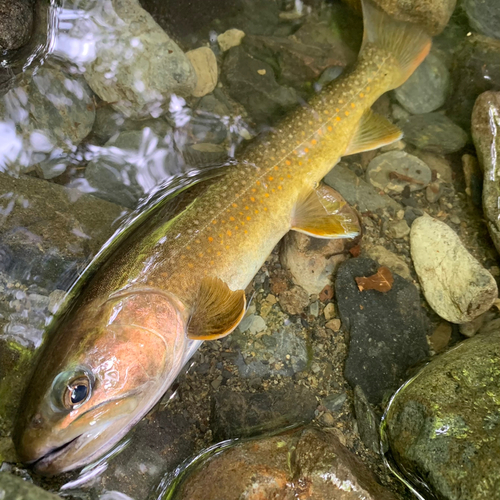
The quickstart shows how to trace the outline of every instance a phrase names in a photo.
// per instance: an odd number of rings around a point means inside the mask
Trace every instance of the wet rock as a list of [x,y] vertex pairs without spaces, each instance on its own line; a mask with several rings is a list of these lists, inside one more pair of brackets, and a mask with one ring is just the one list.
[[7,472],[0,472],[0,498],[11,500],[60,500],[59,496],[53,494],[43,490],[29,481],[26,481],[21,478]]
[[284,311],[292,315],[296,315],[301,314],[304,310],[309,304],[309,296],[307,292],[300,286],[294,286],[288,290],[286,290],[279,294],[279,302]]
[[323,290],[326,285],[331,284],[331,277],[341,262],[345,260],[345,243],[343,239],[331,240],[315,238],[310,237],[302,233],[291,231],[284,238],[280,251],[280,259],[283,266],[289,270],[294,278],[294,281],[309,294],[318,294]]
[[335,285],[338,308],[343,325],[350,333],[349,351],[345,367],[345,377],[353,387],[360,385],[371,404],[379,404],[387,393],[396,389],[404,378],[408,368],[427,357],[428,350],[426,338],[427,327],[420,304],[419,294],[414,285],[395,274],[392,289],[385,293],[374,290],[365,290],[361,292],[356,284],[355,277],[369,276],[376,273],[378,266],[372,259],[356,258],[342,263],[337,274]]
[[427,215],[423,215],[412,224],[410,239],[412,260],[426,299],[434,311],[443,318],[453,323],[463,323],[468,322],[488,310],[496,299],[498,294],[497,286],[494,278],[467,250],[456,233],[446,224]]
[[220,48],[222,52],[225,52],[231,48],[240,45],[243,38],[244,38],[245,34],[242,30],[232,28],[226,31],[227,32],[222,33],[217,36],[217,40]]
[[465,153],[462,157],[462,166],[464,174],[466,187],[465,191],[475,206],[481,207],[482,203],[482,197],[483,191],[482,187],[483,183],[483,173],[480,168],[476,157]]
[[440,113],[429,113],[425,114],[412,116],[402,123],[402,128],[405,135],[405,141],[415,146],[420,149],[440,154],[447,154],[456,152],[463,148],[467,141],[467,136],[466,132],[444,115]]
[[357,424],[360,437],[367,448],[375,453],[379,453],[379,441],[380,441],[378,428],[379,426],[379,421],[375,414],[362,389],[359,385],[354,388],[354,405]]
[[463,38],[455,55],[452,68],[451,79],[453,88],[452,97],[448,102],[448,113],[454,121],[466,130],[470,127],[472,110],[477,97],[483,92],[490,90],[500,91],[500,41],[480,35],[473,34]]
[[34,0],[0,0],[0,49],[7,50],[12,50],[20,48],[29,41],[33,28]]
[[471,27],[475,30],[485,35],[499,39],[500,39],[500,6],[496,0],[465,0],[461,3],[463,8],[467,14]]
[[157,117],[167,111],[166,102],[172,93],[185,96],[190,95],[196,86],[197,77],[192,65],[180,48],[156,23],[150,15],[142,8],[137,0],[109,0],[105,2],[97,2],[88,16],[70,30],[70,36],[79,39],[90,32],[100,42],[95,45],[93,57],[85,60],[85,78],[92,89],[100,98],[128,117],[141,118],[150,116]]
[[500,152],[500,138],[498,134],[498,128],[500,124],[500,92],[485,92],[477,99],[472,116],[472,134],[479,161],[483,171],[483,192],[482,199],[484,212],[487,222],[487,226],[492,239],[498,251],[500,251],[500,208],[498,201],[500,194],[500,183],[498,159]]
[[[0,167],[16,173],[40,162],[46,179],[61,174],[66,169],[65,155],[75,150],[77,145],[90,133],[95,117],[94,103],[90,91],[84,80],[77,76],[71,76],[43,65],[35,74],[30,71],[24,72],[16,84],[0,101],[0,117],[6,129],[2,131],[9,147],[0,151]],[[43,163],[52,161],[50,168],[44,169]]]
[[428,113],[436,110],[445,104],[449,92],[450,82],[450,74],[444,60],[437,53],[430,53],[405,83],[394,90],[394,94],[399,103],[408,111],[413,114],[417,114]]
[[342,407],[347,399],[347,395],[344,391],[342,393],[330,395],[322,399],[321,403],[328,411],[333,412],[339,411]]
[[253,119],[258,122],[268,122],[270,118],[275,119],[296,106],[298,102],[298,97],[295,90],[278,84],[274,75],[273,69],[268,63],[258,60],[246,53],[242,46],[230,48],[225,58],[222,72],[228,89],[229,95],[244,106]]
[[416,156],[426,163],[433,173],[438,180],[447,183],[452,183],[453,179],[453,171],[449,160],[440,155],[439,155],[426,151],[415,150],[414,155]]
[[498,498],[500,477],[499,469],[494,465],[500,453],[500,413],[499,409],[500,391],[500,373],[498,366],[500,339],[500,324],[498,319],[484,327],[478,335],[433,360],[399,391],[387,410],[384,431],[387,444],[401,471],[421,495],[428,496],[430,490],[436,498],[448,500],[464,499],[475,500],[490,498]]
[[441,322],[434,330],[432,334],[429,338],[429,342],[433,350],[438,353],[444,350],[447,346],[451,338],[452,332],[452,324],[445,322]]
[[52,289],[62,281],[65,286],[69,285],[77,267],[85,264],[90,257],[97,252],[113,231],[112,224],[124,212],[122,207],[103,201],[91,195],[82,194],[80,190],[65,188],[57,184],[26,177],[14,178],[0,173],[0,191],[2,202],[3,223],[0,231],[2,247],[16,257],[5,264],[4,271],[14,278],[24,282],[33,283]]
[[210,453],[202,453],[199,458],[191,467],[184,471],[180,481],[174,481],[162,489],[161,498],[200,500],[237,500],[243,498],[292,500],[304,497],[325,500],[339,499],[346,500],[396,500],[393,495],[379,484],[373,474],[359,459],[340,443],[333,433],[309,427],[275,436],[233,444],[224,448],[215,449]]
[[186,52],[187,59],[189,59],[195,71],[197,78],[196,85],[191,94],[196,97],[202,97],[213,91],[217,83],[218,75],[217,61],[215,55],[211,49],[207,47],[202,47]]
[[377,156],[370,162],[366,171],[366,177],[367,181],[380,190],[386,192],[401,193],[407,185],[413,191],[424,189],[430,183],[432,176],[431,171],[427,165],[418,158],[403,151],[391,151]]
[[374,290],[359,291],[354,277],[370,276],[376,273],[378,266],[372,259],[357,258],[348,260],[339,267],[335,284],[337,301],[341,319],[344,326],[350,333],[349,351],[345,367],[345,377],[353,387],[360,385],[371,404],[379,404],[387,393],[396,389],[405,376],[407,369],[426,357],[428,350],[426,338],[427,327],[420,304],[418,292],[414,285],[395,274],[392,289],[385,293]]
[[380,245],[367,248],[365,251],[366,256],[378,262],[379,265],[388,267],[391,271],[396,273],[408,280],[412,280],[410,270],[406,262],[397,255]]
[[247,331],[252,334],[260,333],[266,329],[266,325],[265,321],[261,316],[254,314],[250,314],[245,317],[238,326],[238,327],[241,332],[245,332]]
[[[406,0],[375,0],[375,4],[377,5],[393,17],[402,20],[425,26],[427,32],[433,36],[438,34],[445,28],[456,5],[456,0],[415,0],[409,4]],[[360,0],[343,0],[360,12],[361,8]]]
[[338,191],[351,206],[356,206],[360,212],[372,211],[374,212],[380,209],[391,208],[396,211],[402,209],[401,205],[390,197],[382,194],[374,187],[359,177],[345,165],[341,163],[333,168],[330,173],[325,176],[324,181],[326,184]]
[[427,187],[425,192],[427,201],[432,204],[432,203],[436,203],[440,198],[443,192],[442,185],[441,183],[437,182],[431,182]]
[[302,386],[290,385],[277,389],[272,388],[264,393],[246,392],[236,392],[231,389],[225,389],[218,392],[214,397],[210,422],[215,441],[260,435],[266,432],[271,432],[294,425],[308,423],[314,419],[317,402],[312,391]]
[[325,327],[331,330],[336,333],[337,332],[339,332],[341,327],[341,320],[337,318],[336,318],[329,321],[325,324]]
[[385,228],[385,232],[389,238],[394,239],[399,239],[403,238],[409,234],[410,234],[410,229],[405,219],[401,220],[393,221],[387,223]]

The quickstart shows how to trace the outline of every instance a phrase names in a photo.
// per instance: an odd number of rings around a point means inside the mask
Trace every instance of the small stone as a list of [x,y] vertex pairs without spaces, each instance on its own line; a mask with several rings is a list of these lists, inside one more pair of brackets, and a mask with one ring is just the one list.
[[416,150],[414,154],[428,165],[432,172],[435,173],[436,178],[441,181],[447,183],[452,183],[453,179],[453,171],[450,163],[447,159],[440,155],[435,154],[427,151]]
[[319,313],[319,302],[317,301],[315,301],[311,303],[309,309],[310,314],[315,317],[318,317]]
[[186,57],[190,60],[196,74],[197,82],[193,91],[191,92],[194,97],[201,97],[213,91],[217,84],[218,74],[217,61],[215,55],[211,49],[207,47],[200,47],[186,53]]
[[354,404],[356,419],[360,436],[363,442],[367,448],[375,453],[380,453],[379,439],[379,422],[372,407],[368,401],[361,387],[359,385],[354,388]]
[[496,299],[498,294],[497,286],[493,277],[467,250],[463,245],[458,236],[448,225],[429,216],[425,215],[414,221],[411,229],[410,242],[412,259],[424,294],[429,304],[435,312],[448,321],[459,324],[468,322],[489,309]]
[[34,4],[34,0],[0,0],[0,49],[7,50],[15,50],[27,44],[31,36],[33,28]]
[[446,348],[451,338],[452,332],[452,325],[447,322],[441,322],[435,329],[429,339],[430,344],[434,352],[438,353]]
[[438,182],[432,182],[427,186],[425,194],[426,194],[426,198],[429,203],[435,203],[439,200],[441,196],[443,191],[442,188],[442,184]]
[[460,225],[461,221],[461,219],[456,215],[451,215],[449,219],[451,223],[455,224],[456,225]]
[[333,394],[326,397],[320,403],[331,412],[336,412],[340,410],[344,404],[347,399],[347,393],[343,392],[339,394]]
[[331,302],[329,302],[325,307],[323,311],[325,318],[328,321],[333,318],[335,317],[335,305]]
[[410,228],[405,220],[392,221],[387,224],[386,233],[390,238],[395,239],[399,239],[403,238],[409,234],[410,234]]
[[377,188],[386,192],[401,193],[407,185],[411,191],[424,189],[431,181],[432,177],[431,171],[427,165],[415,156],[409,154],[402,151],[392,151],[377,156],[371,161],[366,171],[366,180]]
[[462,6],[467,14],[470,23],[473,29],[487,36],[500,39],[500,6],[497,0],[463,0]]
[[283,292],[279,296],[279,302],[284,311],[291,315],[297,314],[301,314],[305,308],[309,303],[309,295],[302,287],[298,286],[293,286],[292,288]]
[[436,110],[445,104],[449,92],[450,76],[444,60],[436,53],[431,52],[419,66],[406,82],[395,90],[394,94],[399,103],[408,111],[413,114],[417,114],[428,113]]
[[402,277],[408,280],[412,279],[409,267],[404,260],[392,252],[388,250],[383,246],[377,245],[366,249],[366,255],[370,258],[378,262],[381,266],[385,266]]
[[435,112],[419,115],[414,115],[409,118],[402,124],[402,128],[405,135],[405,140],[409,143],[420,149],[440,154],[448,154],[456,152],[462,149],[465,145],[467,141],[467,136],[466,132],[444,115],[440,113]]
[[222,52],[225,52],[231,48],[240,45],[242,40],[245,36],[244,32],[238,29],[230,29],[217,36],[217,40],[220,48]]
[[8,500],[60,500],[60,497],[46,491],[39,487],[34,485],[32,482],[23,480],[23,479],[7,472],[0,472],[0,492],[3,499]]
[[251,314],[246,316],[245,316],[241,322],[238,326],[239,330],[242,332],[248,331],[249,333],[254,334],[260,333],[266,329],[266,323],[264,319],[260,316],[255,314]]
[[321,417],[322,424],[328,427],[330,427],[334,425],[335,421],[332,415],[328,412],[325,412]]
[[473,337],[481,328],[484,324],[494,319],[492,312],[488,311],[482,314],[470,322],[459,325],[459,330],[461,334],[467,337]]
[[220,386],[223,380],[222,374],[216,378],[216,379],[211,382],[211,384],[214,390],[217,390]]
[[325,327],[330,329],[331,330],[336,333],[340,331],[341,325],[341,320],[337,318],[336,318],[329,321],[325,324]]

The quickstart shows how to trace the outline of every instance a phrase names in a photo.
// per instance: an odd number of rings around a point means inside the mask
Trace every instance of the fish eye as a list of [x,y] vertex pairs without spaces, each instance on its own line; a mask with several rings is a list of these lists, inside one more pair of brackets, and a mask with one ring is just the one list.
[[79,376],[68,383],[64,391],[63,398],[63,406],[67,409],[72,410],[77,408],[87,401],[91,392],[91,383],[89,377],[85,376]]

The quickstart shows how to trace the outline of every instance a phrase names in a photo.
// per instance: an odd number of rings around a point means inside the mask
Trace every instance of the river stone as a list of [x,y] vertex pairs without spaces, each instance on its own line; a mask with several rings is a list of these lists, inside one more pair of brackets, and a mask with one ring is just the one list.
[[407,370],[428,356],[428,347],[426,338],[427,326],[416,287],[398,275],[393,273],[394,282],[390,291],[384,293],[374,290],[359,291],[355,278],[375,274],[379,266],[371,259],[355,258],[340,264],[335,281],[335,290],[340,317],[343,325],[350,333],[350,340],[344,375],[352,387],[359,385],[370,403],[379,404],[387,394],[397,389],[406,376]]
[[231,48],[240,45],[242,40],[245,36],[245,32],[241,30],[233,28],[226,31],[222,33],[217,36],[217,40],[220,48],[222,52],[225,52]]
[[34,12],[34,0],[0,0],[0,49],[7,50],[12,50],[20,48],[28,42],[32,33]]
[[426,299],[433,310],[440,316],[450,322],[459,324],[469,322],[490,308],[497,298],[498,292],[495,279],[467,250],[456,233],[445,223],[426,215],[414,220],[411,228],[410,241],[412,260]]
[[393,494],[380,485],[371,471],[361,462],[359,458],[342,445],[332,431],[320,430],[313,427],[288,432],[275,436],[223,444],[210,450],[202,451],[197,460],[181,473],[180,481],[176,478],[162,489],[161,499],[218,500],[265,499],[294,500],[302,497],[317,500],[396,500]]
[[423,497],[428,498],[430,489],[432,497],[448,500],[498,500],[500,496],[500,470],[497,466],[500,448],[500,320],[495,320],[484,327],[474,338],[467,340],[448,352],[435,358],[398,392],[387,409],[384,428],[385,439],[401,471]]
[[26,481],[21,478],[7,472],[0,472],[0,498],[7,500],[60,500],[61,497],[48,492],[28,481]]
[[[7,135],[10,152],[5,157],[5,150],[0,151],[0,166],[17,173],[27,167],[41,162],[59,159],[64,162],[64,154],[74,151],[76,147],[91,131],[95,117],[94,103],[91,92],[84,80],[78,76],[70,76],[61,71],[44,66],[37,69],[36,73],[29,71],[23,73],[16,85],[0,101],[0,119],[5,127],[11,126],[12,136]],[[48,170],[44,173],[49,178],[59,174],[66,168],[64,163],[62,169]]]
[[414,191],[423,189],[432,181],[432,173],[429,167],[420,159],[403,151],[391,151],[377,156],[370,162],[366,171],[366,180],[380,190],[385,192],[400,193],[408,186],[410,191]]
[[217,62],[214,52],[208,47],[200,47],[186,53],[187,58],[189,59],[197,76],[197,82],[195,87],[192,92],[192,95],[196,97],[202,97],[212,92],[217,84],[218,74]]
[[378,262],[379,265],[388,267],[392,271],[404,278],[411,281],[411,275],[409,267],[403,259],[386,248],[380,245],[364,248],[366,256]]
[[76,38],[81,38],[90,32],[97,41],[93,48],[94,52],[93,57],[85,62],[85,77],[92,90],[103,100],[128,117],[143,118],[150,116],[156,117],[168,111],[167,101],[172,93],[184,96],[190,95],[196,86],[196,74],[190,61],[178,46],[156,23],[153,19],[140,5],[138,0],[105,0],[97,3],[88,14],[91,21],[86,17],[69,32]]
[[402,123],[402,128],[405,135],[405,141],[415,146],[420,149],[440,154],[448,154],[456,152],[462,149],[465,145],[467,141],[467,133],[446,116],[438,112],[412,116]]
[[432,112],[444,105],[449,91],[450,77],[448,68],[442,58],[437,54],[431,52],[404,84],[394,90],[394,94],[399,103],[408,111],[413,114],[419,114]]
[[500,154],[500,139],[498,131],[500,127],[500,92],[485,92],[478,97],[472,115],[472,134],[477,153],[478,159],[483,171],[483,191],[482,195],[483,209],[487,222],[487,226],[491,237],[498,251],[500,252],[500,206],[498,201],[500,197],[500,166],[497,161]]
[[462,0],[462,6],[467,14],[471,27],[484,35],[500,39],[500,3],[496,0]]

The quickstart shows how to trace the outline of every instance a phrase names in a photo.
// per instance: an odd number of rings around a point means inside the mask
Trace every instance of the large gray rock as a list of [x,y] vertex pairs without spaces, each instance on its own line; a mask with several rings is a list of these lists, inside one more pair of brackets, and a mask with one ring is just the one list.
[[464,9],[467,14],[470,23],[473,29],[485,35],[500,39],[500,3],[496,0],[463,0],[462,4]]
[[457,347],[434,359],[425,367],[398,392],[388,407],[383,430],[385,440],[401,472],[424,498],[437,498],[445,500],[500,500],[500,470],[497,464],[500,453],[500,321],[496,320],[486,326],[473,338],[462,343]]
[[498,291],[495,279],[467,250],[456,233],[445,223],[426,215],[413,221],[410,238],[412,260],[426,299],[433,310],[443,318],[450,322],[459,324],[471,321],[478,316],[489,309],[497,298]]
[[483,209],[486,217],[488,230],[498,251],[500,251],[500,206],[498,202],[500,195],[500,167],[498,158],[500,154],[500,92],[489,91],[480,95],[475,104],[472,116],[472,134],[480,165],[483,171]]
[[0,498],[7,500],[60,500],[60,497],[41,489],[30,482],[25,481],[21,478],[6,472],[0,472]]

